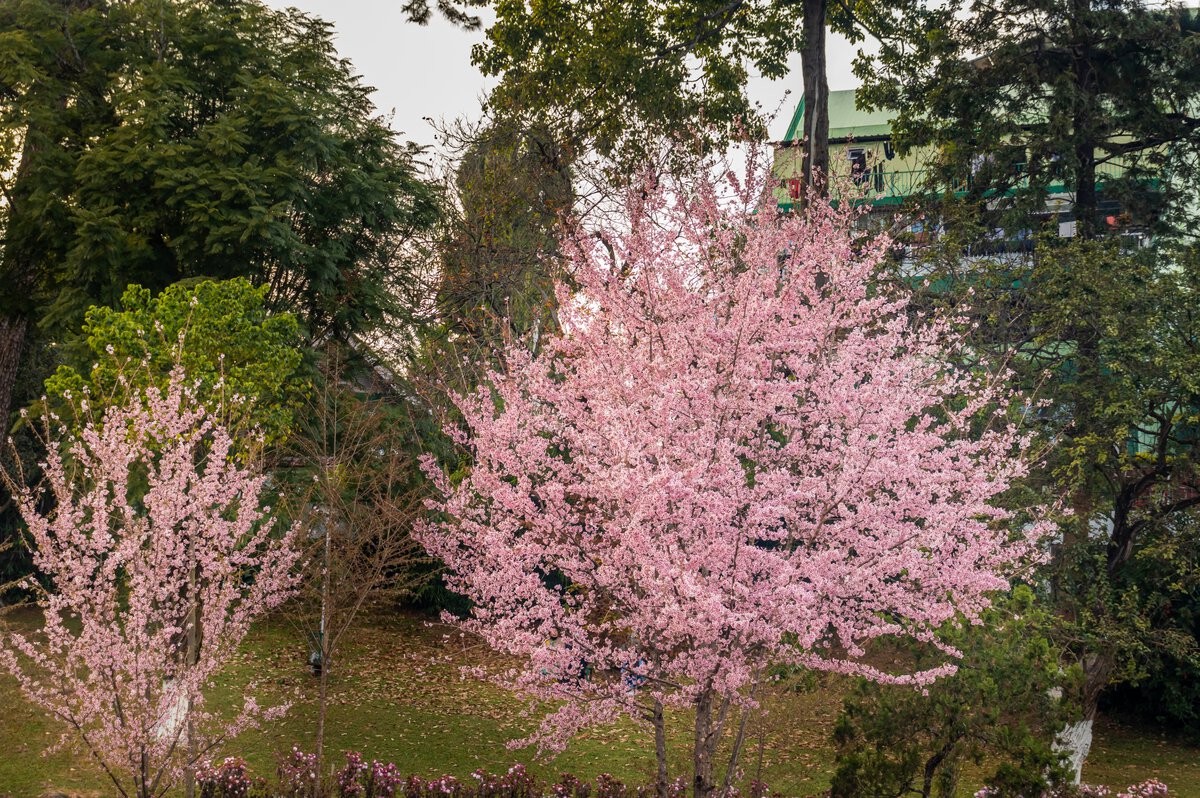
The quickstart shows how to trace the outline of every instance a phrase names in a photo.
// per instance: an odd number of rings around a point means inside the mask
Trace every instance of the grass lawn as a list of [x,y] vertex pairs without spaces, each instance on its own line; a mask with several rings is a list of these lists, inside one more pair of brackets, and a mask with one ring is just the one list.
[[[630,722],[594,731],[574,741],[565,753],[550,761],[536,760],[531,750],[510,750],[505,743],[530,731],[537,721],[515,697],[485,682],[460,676],[461,665],[504,664],[477,645],[413,615],[400,615],[377,619],[351,636],[332,687],[326,747],[335,756],[348,749],[395,763],[404,771],[430,777],[449,773],[463,778],[479,767],[498,772],[520,761],[544,779],[568,771],[586,779],[607,772],[627,782],[649,783],[654,769],[652,734]],[[283,619],[257,626],[213,698],[218,706],[239,704],[246,683],[256,681],[260,705],[291,702],[289,714],[266,730],[250,732],[227,746],[225,753],[244,756],[260,776],[273,773],[276,754],[296,744],[311,751],[317,684],[304,665],[306,650],[300,633]],[[827,789],[834,759],[828,738],[846,682],[829,676],[815,692],[778,694],[768,698],[766,717],[750,725],[742,765],[748,777],[760,773],[771,788],[790,795],[807,795]],[[42,753],[59,736],[60,727],[20,699],[14,680],[0,675],[0,795],[33,798],[53,789],[80,796],[108,796],[110,792],[83,755],[70,748],[47,756]],[[1138,731],[1100,723],[1085,779],[1119,788],[1154,775],[1168,783],[1179,798],[1200,798],[1200,749]],[[672,723],[673,771],[685,772],[689,727],[681,716]],[[34,615],[16,617],[18,624],[35,623]]]

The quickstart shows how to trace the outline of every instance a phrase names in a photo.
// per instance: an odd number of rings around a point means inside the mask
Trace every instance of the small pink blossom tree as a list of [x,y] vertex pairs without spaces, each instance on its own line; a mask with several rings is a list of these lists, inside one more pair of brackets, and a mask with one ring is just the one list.
[[[902,295],[871,287],[890,241],[855,232],[856,211],[814,201],[804,215],[784,215],[763,198],[763,182],[701,179],[687,184],[643,183],[628,195],[619,228],[575,237],[570,267],[576,290],[559,289],[561,331],[536,358],[515,344],[505,352],[507,365],[474,394],[455,398],[467,428],[454,433],[470,451],[472,467],[460,480],[425,462],[443,497],[432,503],[438,519],[420,533],[427,550],[447,563],[447,584],[474,603],[463,627],[527,663],[502,679],[523,693],[561,704],[526,742],[557,750],[580,728],[626,714],[649,721],[655,730],[659,790],[667,785],[664,707],[694,710],[693,778],[697,798],[715,793],[714,755],[731,716],[753,705],[753,690],[773,664],[788,664],[917,685],[953,671],[953,650],[944,666],[922,673],[888,674],[861,662],[868,641],[895,635],[937,645],[933,630],[950,619],[975,620],[1010,565],[1032,555],[1034,547],[995,500],[1027,469],[1018,453],[1025,441],[1007,417],[1009,402],[995,380],[949,368],[956,339],[950,321],[922,319]],[[742,735],[737,734],[724,786],[734,776]]]
[[264,478],[237,456],[230,436],[195,399],[177,368],[165,390],[152,387],[125,406],[112,406],[98,418],[84,418],[73,433],[53,417],[46,420],[48,454],[43,465],[48,492],[27,489],[25,479],[7,479],[29,528],[35,564],[47,585],[40,602],[45,626],[38,635],[9,634],[0,650],[0,663],[16,675],[26,698],[68,724],[60,745],[74,734],[124,797],[152,798],[163,794],[220,741],[284,709],[260,710],[249,694],[236,718],[220,718],[202,708],[204,689],[240,643],[253,619],[287,598],[294,584],[291,532],[274,536],[270,508],[262,506]]

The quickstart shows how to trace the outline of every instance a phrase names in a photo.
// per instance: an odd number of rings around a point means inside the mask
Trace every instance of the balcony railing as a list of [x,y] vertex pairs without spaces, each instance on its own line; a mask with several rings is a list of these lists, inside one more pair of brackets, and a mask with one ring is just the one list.
[[[951,185],[930,183],[935,173],[929,169],[909,170],[886,170],[879,163],[875,167],[849,177],[867,193],[881,195],[886,198],[904,198],[920,194],[953,192],[959,195],[966,192],[972,187],[973,177],[967,177]],[[1122,176],[1126,170],[1125,165],[1107,163],[1096,165],[1097,183],[1104,184],[1108,179]],[[1012,189],[1022,188],[1028,185],[1027,178],[1018,176],[1011,184]],[[790,193],[792,181],[788,181]]]

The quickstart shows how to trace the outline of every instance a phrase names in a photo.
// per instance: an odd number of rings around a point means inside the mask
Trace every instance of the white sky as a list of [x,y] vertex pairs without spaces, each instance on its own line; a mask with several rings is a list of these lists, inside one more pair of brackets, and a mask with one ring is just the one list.
[[[274,7],[295,6],[335,24],[337,34],[335,42],[340,55],[349,59],[368,85],[376,87],[375,101],[381,112],[394,112],[392,125],[405,138],[426,145],[436,145],[436,134],[428,119],[450,121],[461,116],[475,120],[479,115],[480,99],[490,85],[470,62],[471,45],[482,40],[482,32],[465,32],[436,17],[426,28],[406,23],[399,0],[265,0]],[[752,80],[750,94],[769,113],[779,106],[789,88],[791,92],[769,130],[773,141],[782,138],[802,90],[799,56],[795,56],[789,77],[781,81]],[[830,90],[853,88],[857,83],[849,69],[856,48],[837,35],[830,35],[828,58]]]

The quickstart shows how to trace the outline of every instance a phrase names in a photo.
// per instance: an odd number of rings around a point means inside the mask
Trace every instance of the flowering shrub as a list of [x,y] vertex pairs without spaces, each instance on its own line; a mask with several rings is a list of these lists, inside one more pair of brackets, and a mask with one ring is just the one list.
[[587,785],[572,775],[567,773],[561,774],[558,782],[551,786],[550,791],[551,798],[575,798],[581,794],[582,790],[586,789]]
[[356,752],[347,752],[346,757],[347,763],[337,775],[336,780],[338,795],[342,798],[357,798],[363,794],[363,788],[359,782],[367,767],[360,754]]
[[404,783],[395,765],[372,760],[369,766],[358,752],[347,752],[345,765],[335,778],[338,798],[394,798],[400,785]]
[[1130,786],[1125,792],[1118,794],[1117,798],[1167,798],[1169,795],[1169,791],[1166,785],[1157,779],[1150,779],[1139,784]]
[[[1123,791],[1116,793],[1115,798],[1169,798],[1170,794],[1167,785],[1156,779],[1151,779],[1128,787]],[[1106,786],[1080,785],[1077,793],[1064,793],[1064,798],[1110,798],[1114,795]]]
[[302,752],[297,746],[293,746],[289,755],[280,759],[277,769],[279,784],[279,798],[321,798],[320,779],[316,755]]
[[214,767],[211,763],[206,763],[194,774],[200,798],[247,798],[254,786],[262,786],[263,782],[251,778],[246,762],[242,758],[232,757],[226,759],[219,765]]
[[[396,765],[375,760],[368,762],[359,752],[347,752],[345,765],[334,774],[333,784],[323,788],[315,757],[294,746],[286,756],[281,757],[277,769],[278,782],[273,789],[262,779],[251,778],[244,760],[230,757],[218,766],[206,765],[195,772],[200,798],[356,798],[656,798],[654,785],[628,786],[609,774],[601,774],[594,783],[585,782],[570,774],[562,773],[554,784],[543,785],[519,763],[500,775],[477,770],[466,781],[447,775],[432,780],[416,776],[401,777]],[[667,798],[686,798],[690,784],[680,777],[668,785]],[[770,794],[763,783],[752,782],[745,798],[765,798]],[[1119,797],[1124,798],[1157,798],[1158,792]],[[724,798],[741,798],[735,790]]]
[[[1156,779],[1150,779],[1134,785],[1114,795],[1108,787],[1100,785],[1080,785],[1064,786],[1047,794],[1042,798],[1170,798],[1168,786]],[[975,798],[1005,798],[1000,790],[990,787],[986,787],[975,793]]]
[[404,782],[394,764],[372,760],[369,765],[358,751],[348,751],[346,757],[346,764],[335,777],[338,798],[395,798],[397,790]]
[[[27,700],[63,721],[63,742],[74,736],[112,783],[112,794],[162,798],[219,741],[282,715],[287,706],[260,709],[250,689],[239,712],[228,714],[206,711],[203,698],[256,619],[285,601],[294,591],[299,550],[292,544],[296,529],[277,530],[265,472],[241,456],[233,435],[197,397],[193,379],[176,366],[165,389],[151,385],[134,400],[89,412],[84,407],[74,427],[48,413],[41,421],[44,479],[33,485],[0,467],[0,484],[8,488],[28,528],[39,581],[43,626],[35,636],[11,632],[0,637],[0,668],[14,674]],[[204,645],[184,647],[193,630],[200,634]]]
[[[359,752],[347,752],[345,765],[335,774],[332,794],[338,798],[533,798],[656,798],[654,785],[629,786],[607,773],[599,775],[593,783],[583,781],[571,774],[563,773],[553,784],[543,785],[519,763],[502,775],[476,770],[470,778],[462,781],[450,775],[428,780],[417,776],[402,778],[394,764],[372,760],[368,763]],[[251,777],[245,761],[235,757],[227,758],[219,765],[206,764],[195,773],[199,798],[320,798],[328,793],[321,792],[315,757],[294,746],[278,765],[278,786],[271,790],[264,780]],[[1039,798],[1171,798],[1166,785],[1156,779],[1150,779],[1115,793],[1107,787],[1088,785],[1060,787]],[[1008,790],[989,786],[975,793],[974,798],[1025,798]],[[667,798],[686,798],[690,784],[680,777],[668,785]],[[771,794],[766,784],[751,781],[744,798],[768,798]],[[734,789],[723,798],[743,798],[742,793]]]

